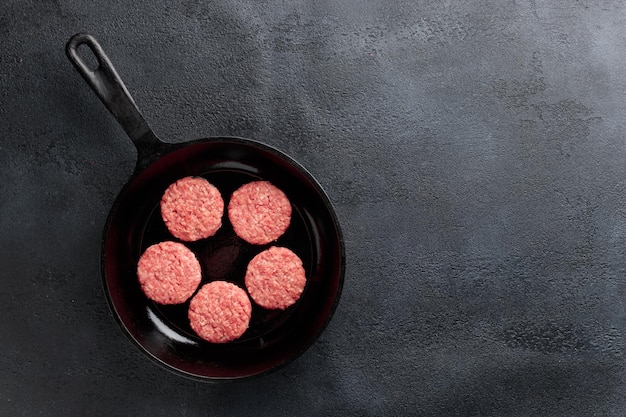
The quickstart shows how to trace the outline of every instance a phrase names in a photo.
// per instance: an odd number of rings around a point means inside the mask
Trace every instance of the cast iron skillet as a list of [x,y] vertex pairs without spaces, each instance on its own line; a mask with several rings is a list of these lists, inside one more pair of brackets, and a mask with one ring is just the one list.
[[[276,149],[256,141],[232,137],[207,138],[180,144],[165,143],[158,139],[147,124],[110,61],[97,41],[89,34],[77,34],[70,39],[66,48],[68,58],[114,116],[137,147],[138,157],[135,171],[116,199],[106,223],[103,239],[101,263],[104,288],[112,311],[124,331],[141,350],[160,365],[179,374],[205,381],[222,381],[261,375],[286,364],[304,352],[326,327],[338,303],[343,283],[345,254],[340,226],[328,197],[310,173],[293,159]],[[293,209],[291,225],[284,235],[270,245],[251,245],[235,236],[225,212],[222,227],[215,236],[186,245],[195,252],[203,268],[203,283],[218,279],[230,281],[245,289],[243,278],[248,260],[271,245],[288,247],[302,258],[308,281],[300,300],[286,311],[270,311],[254,305],[250,327],[240,339],[226,344],[209,344],[193,334],[187,319],[187,305],[163,306],[149,301],[142,292],[136,277],[136,266],[140,255],[149,245],[166,240],[176,240],[166,229],[160,215],[159,202],[164,190],[172,183],[185,176],[202,176],[219,188],[226,203],[234,190],[251,180],[268,180],[283,190],[291,201]],[[97,58],[97,68],[92,69],[78,51],[80,45],[86,45]]]

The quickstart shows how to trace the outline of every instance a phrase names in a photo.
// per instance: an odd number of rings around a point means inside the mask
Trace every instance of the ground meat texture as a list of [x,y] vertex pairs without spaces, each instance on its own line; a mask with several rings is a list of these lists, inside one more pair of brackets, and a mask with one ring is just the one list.
[[235,232],[239,237],[252,244],[266,244],[276,240],[286,231],[290,224],[292,210],[291,203],[283,192],[268,181],[256,181],[243,185],[232,194],[228,207],[228,216]]
[[245,284],[252,299],[259,305],[267,309],[284,309],[292,305],[300,298],[306,283],[305,271],[301,260],[293,251],[283,247],[270,247],[253,258],[248,265],[245,277]]
[[148,247],[140,257],[137,268],[137,276],[142,289],[148,298],[160,304],[181,304],[191,297],[200,284],[202,276],[201,267],[193,252],[181,243],[169,241],[165,241]]
[[188,316],[191,327],[196,334],[206,341],[213,343],[225,343],[239,338],[248,328],[251,316],[252,308],[250,300],[245,291],[234,284],[223,281],[214,281],[203,286],[191,300],[188,312]]
[[181,240],[190,242],[213,236],[221,226],[224,207],[224,202],[218,189],[202,177],[185,177],[170,185],[165,192],[160,202],[161,214],[166,226],[172,235]]

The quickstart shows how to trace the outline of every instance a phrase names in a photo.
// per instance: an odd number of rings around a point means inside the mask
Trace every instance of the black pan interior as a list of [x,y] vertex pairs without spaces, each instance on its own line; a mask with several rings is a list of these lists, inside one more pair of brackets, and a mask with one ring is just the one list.
[[[170,152],[136,174],[122,190],[110,214],[104,236],[102,266],[105,289],[114,314],[133,341],[149,356],[165,367],[188,376],[206,380],[236,379],[258,375],[278,368],[301,354],[319,335],[330,320],[340,296],[344,271],[344,247],[338,222],[329,200],[315,179],[297,162],[275,149],[257,142],[238,138],[213,138],[192,142]],[[187,318],[187,303],[176,306],[162,306],[147,300],[136,279],[136,266],[140,255],[149,245],[166,240],[176,240],[166,229],[160,216],[159,201],[166,188],[177,179],[191,175],[204,177],[220,189],[226,205],[232,192],[245,183],[260,179],[270,181],[286,193],[293,206],[292,222],[286,233],[275,242],[267,245],[251,245],[238,238],[233,231],[225,210],[222,227],[215,236],[192,243],[184,243],[195,252],[203,268],[203,284],[216,279],[231,281],[245,289],[243,278],[248,260],[271,245],[288,247],[302,258],[308,281],[302,296],[296,304],[284,311],[266,310],[254,304],[250,328],[239,340],[224,344],[210,344],[197,337],[190,328]]]

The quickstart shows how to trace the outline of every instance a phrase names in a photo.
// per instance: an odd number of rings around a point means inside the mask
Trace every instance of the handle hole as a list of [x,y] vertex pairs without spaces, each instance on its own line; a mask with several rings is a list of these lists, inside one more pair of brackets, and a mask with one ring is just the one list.
[[83,44],[79,44],[76,50],[78,55],[83,62],[86,67],[91,71],[96,71],[100,67],[100,63],[97,58],[94,54],[90,46]]

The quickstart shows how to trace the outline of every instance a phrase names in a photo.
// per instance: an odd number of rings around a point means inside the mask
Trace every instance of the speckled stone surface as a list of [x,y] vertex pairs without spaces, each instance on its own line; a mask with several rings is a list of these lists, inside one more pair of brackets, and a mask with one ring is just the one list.
[[[114,1],[110,2],[3,0],[0,13],[0,416],[33,416],[388,415],[399,416],[626,416],[624,348],[626,279],[626,9],[623,1],[360,1]],[[67,60],[63,47],[72,34],[85,31],[98,37],[151,126],[160,137],[173,143],[220,134],[250,137],[278,147],[306,166],[325,188],[334,204],[345,235],[347,263],[344,292],[332,322],[315,344],[293,363],[263,378],[224,385],[208,385],[181,378],[151,363],[124,335],[107,307],[100,277],[100,246],[103,227],[113,200],[134,169],[136,153],[131,142]]]

